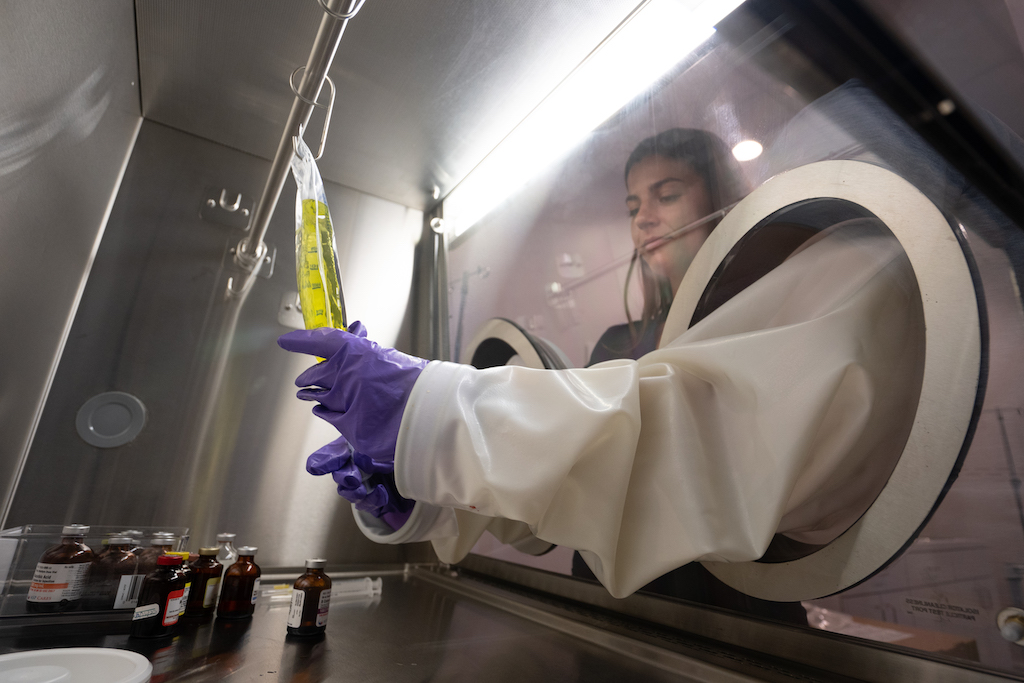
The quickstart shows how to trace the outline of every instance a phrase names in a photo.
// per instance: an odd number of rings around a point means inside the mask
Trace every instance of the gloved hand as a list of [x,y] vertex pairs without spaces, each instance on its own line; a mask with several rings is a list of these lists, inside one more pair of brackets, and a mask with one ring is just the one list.
[[[338,493],[357,508],[382,519],[396,530],[402,526],[412,512],[414,501],[403,498],[396,490],[393,475],[393,464],[390,471],[361,471],[357,464],[360,454],[355,452],[343,436],[321,448],[307,458],[306,470],[315,475],[331,474],[337,485]],[[374,462],[362,455],[366,461]]]
[[302,388],[297,395],[300,399],[320,402],[312,411],[335,426],[353,446],[355,450],[380,464],[393,461],[401,419],[412,388],[428,361],[377,345],[367,339],[365,328],[358,322],[351,324],[349,332],[330,328],[294,331],[281,336],[277,343],[286,350],[314,355],[326,359],[301,374],[295,384]]

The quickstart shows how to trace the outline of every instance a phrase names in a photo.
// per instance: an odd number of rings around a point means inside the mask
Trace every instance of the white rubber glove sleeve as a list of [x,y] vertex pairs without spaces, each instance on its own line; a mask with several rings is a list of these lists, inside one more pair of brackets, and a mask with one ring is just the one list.
[[[870,462],[879,442],[897,444],[917,401],[907,401],[921,350],[919,301],[910,266],[894,238],[872,233],[854,238],[835,231],[796,255],[670,343],[636,361],[611,361],[586,369],[551,371],[508,366],[483,370],[451,363],[432,362],[417,380],[403,418],[395,461],[396,484],[405,497],[458,512],[458,536],[452,536],[452,517],[397,532],[410,541],[432,538],[442,560],[453,562],[462,558],[489,523],[476,515],[525,522],[539,539],[577,549],[612,595],[622,598],[670,570],[697,559],[742,561],[760,558],[777,530],[810,539],[852,522],[848,506],[882,485],[890,472]],[[852,496],[843,496],[842,476],[861,477]]]

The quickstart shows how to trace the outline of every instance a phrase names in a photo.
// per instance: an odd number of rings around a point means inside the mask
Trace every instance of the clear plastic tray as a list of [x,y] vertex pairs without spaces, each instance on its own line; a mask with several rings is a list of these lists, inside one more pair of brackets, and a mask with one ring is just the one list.
[[[0,531],[0,619],[28,616],[59,620],[73,614],[78,621],[81,615],[93,614],[98,618],[105,618],[122,613],[130,615],[132,610],[84,610],[80,607],[69,611],[43,614],[29,614],[26,609],[26,599],[37,562],[44,552],[50,547],[60,543],[63,525],[42,525],[32,524]],[[188,527],[104,526],[91,526],[84,540],[85,544],[98,553],[108,538],[126,534],[129,529],[137,540],[149,541],[159,532],[170,533],[175,550],[181,550],[186,547],[190,533]],[[141,575],[137,575],[137,580],[132,583],[135,598],[141,585]]]

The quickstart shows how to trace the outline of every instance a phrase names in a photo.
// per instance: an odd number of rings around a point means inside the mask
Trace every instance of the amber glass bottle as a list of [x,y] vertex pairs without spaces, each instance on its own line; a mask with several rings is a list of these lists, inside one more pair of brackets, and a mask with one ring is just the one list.
[[91,563],[95,556],[91,549],[84,544],[84,537],[91,527],[82,525],[63,526],[61,543],[49,548],[41,555],[35,569],[27,598],[26,608],[28,612],[61,612],[75,609],[80,606]]
[[257,551],[256,547],[248,546],[238,547],[239,559],[226,570],[222,583],[221,592],[217,612],[217,618],[246,618],[252,616],[259,592],[260,578],[260,569],[254,562],[254,557]]
[[213,614],[217,605],[217,599],[223,571],[223,566],[217,559],[218,547],[205,547],[200,549],[199,556],[191,565],[194,574],[192,588],[186,609],[186,617],[206,617]]
[[181,563],[181,557],[169,555],[161,555],[157,560],[157,566],[144,580],[130,628],[130,637],[154,638],[172,635],[174,631],[182,609],[184,594],[184,577],[179,570]]
[[194,582],[194,573],[189,563],[189,553],[185,551],[171,551],[164,554],[180,557],[182,559],[182,563],[178,569],[179,573],[185,580],[184,595],[179,616],[184,616],[187,607],[187,603],[190,597],[190,592]]
[[174,550],[174,540],[172,535],[158,532],[150,541],[142,540],[142,550],[138,553],[139,559],[138,573],[147,575],[154,570],[157,565],[157,559],[164,554]]
[[92,561],[87,584],[83,598],[83,608],[91,610],[130,609],[136,607],[132,598],[138,559],[132,552],[133,540],[129,537],[113,537],[108,540],[106,549]]
[[291,603],[287,625],[287,634],[295,636],[313,636],[323,634],[326,628],[331,592],[331,580],[323,571],[326,564],[325,559],[308,559],[305,564],[306,572],[296,580],[293,587]]
[[144,536],[144,532],[137,530],[130,530],[132,529],[119,532],[111,535],[121,537],[128,537],[132,539],[131,550],[137,557],[141,553],[142,549],[141,540]]

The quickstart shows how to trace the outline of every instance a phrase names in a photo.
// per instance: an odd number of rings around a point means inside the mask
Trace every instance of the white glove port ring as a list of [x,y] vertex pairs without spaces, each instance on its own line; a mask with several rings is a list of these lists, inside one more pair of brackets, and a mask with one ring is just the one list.
[[920,288],[925,322],[925,358],[920,397],[908,441],[885,487],[856,523],[833,541],[803,557],[785,562],[703,563],[720,580],[749,595],[773,601],[793,601],[823,597],[850,588],[882,569],[907,547],[924,526],[958,472],[979,416],[986,383],[987,353],[987,328],[980,280],[961,227],[953,224],[918,189],[894,173],[867,163],[851,161],[824,161],[797,168],[769,180],[739,203],[712,232],[685,275],[661,338],[675,339],[714,306],[713,281],[722,263],[744,237],[785,213],[788,222],[797,208],[813,214],[815,202],[847,203],[881,220],[899,241],[909,259]]

